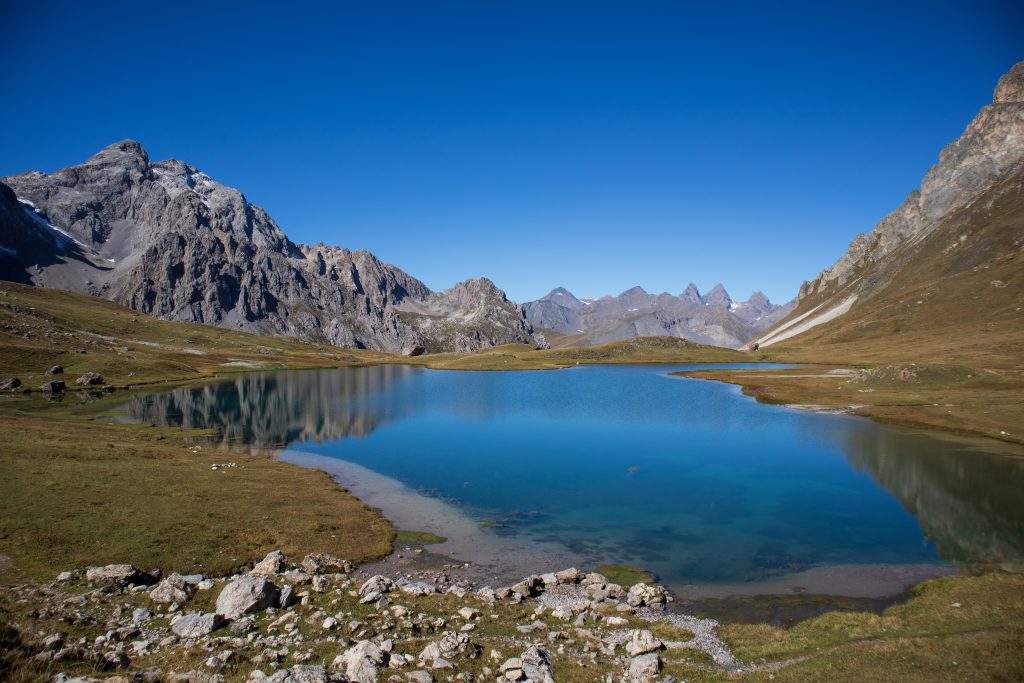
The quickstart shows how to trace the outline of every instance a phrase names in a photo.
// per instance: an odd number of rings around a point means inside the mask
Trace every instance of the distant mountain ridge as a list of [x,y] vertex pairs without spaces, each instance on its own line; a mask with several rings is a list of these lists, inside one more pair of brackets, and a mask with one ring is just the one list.
[[680,295],[674,296],[668,293],[650,294],[640,287],[634,287],[614,297],[606,296],[596,299],[579,299],[563,287],[556,288],[540,299],[522,304],[526,318],[535,328],[558,333],[578,344],[597,344],[639,336],[672,336],[700,343],[737,348],[786,315],[794,304],[778,305],[771,303],[763,293],[757,292],[746,302],[734,302],[722,284],[718,284],[706,295],[702,295],[692,282]]
[[83,163],[48,174],[35,171],[5,177],[0,184],[0,278],[102,296],[142,312],[170,320],[205,323],[251,332],[291,335],[341,346],[399,352],[418,345],[432,351],[470,351],[505,343],[541,344],[519,307],[488,279],[469,280],[437,294],[415,278],[366,251],[293,243],[263,209],[248,202],[240,191],[218,183],[194,166],[173,159],[152,163],[140,143],[128,139],[105,148]]
[[756,340],[761,347],[782,343],[816,349],[827,344],[846,344],[854,353],[869,341],[909,355],[920,354],[925,346],[952,359],[982,352],[1008,360],[1024,358],[1024,157],[1024,62],[1017,63],[998,80],[991,103],[982,108],[959,138],[941,150],[938,162],[927,171],[919,189],[913,190],[896,210],[881,220],[870,232],[858,235],[838,261],[801,287],[797,305],[791,314]]

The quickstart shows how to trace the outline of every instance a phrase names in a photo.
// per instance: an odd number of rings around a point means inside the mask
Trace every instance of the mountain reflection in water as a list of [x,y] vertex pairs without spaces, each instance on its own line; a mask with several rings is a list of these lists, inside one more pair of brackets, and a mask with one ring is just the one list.
[[949,562],[1019,564],[1024,557],[1024,459],[990,452],[985,443],[951,439],[847,417],[819,415],[756,403],[729,385],[665,377],[681,367],[607,366],[536,372],[447,372],[385,364],[377,367],[250,373],[204,385],[134,398],[126,407],[132,418],[157,425],[215,429],[220,444],[258,448],[290,447],[353,462],[409,485],[457,501],[471,516],[496,520],[499,534],[518,534],[561,543],[588,559],[640,563],[675,581],[748,581],[825,564]]

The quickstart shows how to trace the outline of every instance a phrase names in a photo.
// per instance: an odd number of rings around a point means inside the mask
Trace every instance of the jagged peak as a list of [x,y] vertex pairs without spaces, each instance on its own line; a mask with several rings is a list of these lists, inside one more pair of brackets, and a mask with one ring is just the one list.
[[149,161],[149,155],[138,141],[130,139],[125,139],[107,146],[89,158],[86,162],[87,164],[106,163],[123,163],[127,162],[148,167]]
[[1024,60],[1013,65],[999,80],[995,88],[993,98],[993,103],[1024,103]]
[[766,304],[770,303],[769,298],[763,292],[759,291],[755,291],[750,296],[746,303],[752,303],[757,302]]
[[702,296],[697,286],[691,282],[684,291],[680,294],[680,298],[684,300],[696,303],[700,303],[702,300]]
[[628,289],[621,293],[619,296],[646,295],[649,293],[642,287],[640,286],[635,286]]
[[578,300],[575,295],[564,287],[559,286],[553,289],[544,296],[541,300],[551,300],[557,297],[560,298],[567,298],[571,300]]

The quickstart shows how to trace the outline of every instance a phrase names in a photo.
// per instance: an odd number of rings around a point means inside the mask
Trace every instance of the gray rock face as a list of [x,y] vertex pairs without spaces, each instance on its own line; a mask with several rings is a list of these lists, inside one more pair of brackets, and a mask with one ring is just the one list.
[[128,140],[107,147],[82,164],[48,174],[35,171],[4,177],[0,192],[0,278],[98,295],[164,319],[211,324],[250,332],[284,334],[336,345],[398,352],[413,345],[432,350],[470,350],[510,342],[534,344],[536,340],[519,307],[487,280],[472,280],[440,293],[431,292],[423,283],[365,251],[293,243],[264,210],[248,202],[240,191],[220,184],[192,166],[173,159],[152,164],[141,144]]
[[250,575],[244,575],[227,584],[222,591],[216,602],[216,612],[228,620],[234,620],[246,614],[260,611],[277,604],[279,597],[279,590],[274,584],[262,577]]
[[793,303],[780,306],[771,303],[763,293],[757,291],[747,302],[734,302],[720,283],[703,297],[692,282],[679,297],[666,293],[654,295],[637,286],[615,297],[607,296],[592,300],[580,300],[563,288],[557,288],[541,299],[522,305],[527,319],[537,330],[550,330],[579,339],[578,343],[595,344],[641,336],[672,336],[700,343],[736,348],[740,346],[783,317],[793,308]]
[[938,163],[928,170],[919,189],[913,190],[896,210],[884,218],[868,233],[858,235],[843,256],[815,279],[802,285],[798,300],[838,290],[853,280],[863,270],[905,244],[922,239],[946,217],[970,204],[1024,161],[1024,61],[1013,66],[997,83],[992,104],[982,108],[959,138],[941,151]]

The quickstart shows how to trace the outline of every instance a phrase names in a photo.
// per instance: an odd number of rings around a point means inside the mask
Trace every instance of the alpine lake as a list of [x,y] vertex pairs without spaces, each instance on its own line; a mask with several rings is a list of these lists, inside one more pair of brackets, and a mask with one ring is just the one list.
[[683,597],[804,593],[873,598],[895,595],[916,581],[977,566],[1020,567],[1024,552],[1024,457],[1012,447],[880,424],[858,417],[817,413],[758,403],[730,385],[669,375],[674,372],[722,365],[592,365],[560,370],[493,372],[441,371],[397,365],[337,369],[248,373],[200,385],[135,396],[123,407],[131,419],[166,426],[215,429],[209,448],[272,451],[283,459],[332,472],[339,482],[403,529],[432,532],[448,540],[427,549],[472,565],[482,577],[498,581],[574,566],[590,570],[611,564],[642,568]]

